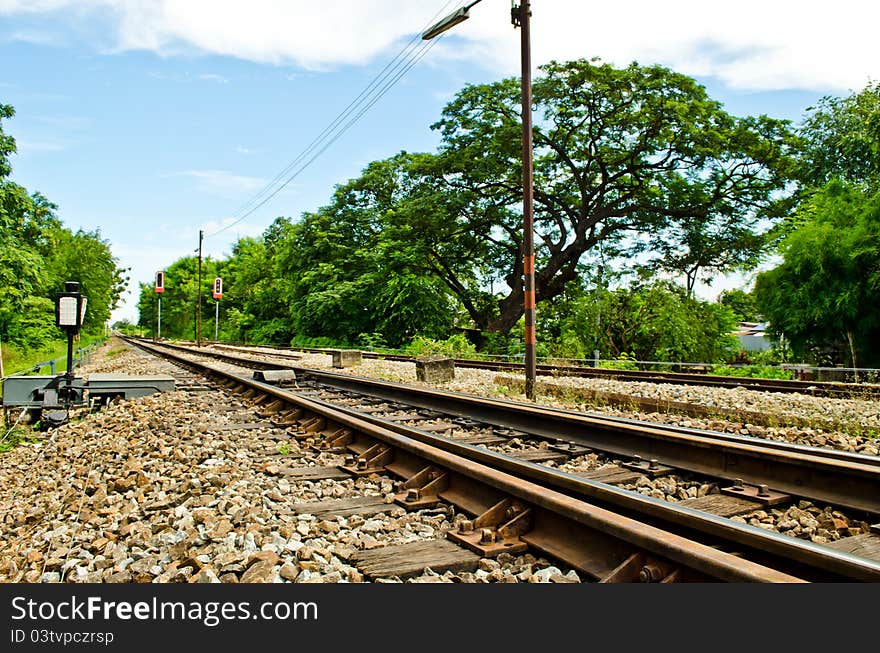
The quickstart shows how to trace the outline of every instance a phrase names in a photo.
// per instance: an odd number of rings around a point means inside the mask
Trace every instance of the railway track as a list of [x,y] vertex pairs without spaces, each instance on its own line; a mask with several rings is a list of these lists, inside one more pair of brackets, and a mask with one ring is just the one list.
[[[597,580],[633,580],[633,568],[652,577],[638,562],[663,558],[661,578],[694,579],[701,575],[731,580],[729,569],[720,574],[706,558],[694,569],[680,557],[671,561],[667,547],[658,543],[672,534],[696,546],[738,554],[732,557],[804,580],[880,580],[880,562],[871,558],[880,548],[876,532],[859,533],[826,546],[737,522],[729,517],[802,497],[824,501],[876,518],[880,468],[875,457],[684,429],[648,428],[623,420],[599,420],[565,411],[413,388],[313,370],[298,369],[296,389],[266,384],[211,364],[197,363],[192,357],[206,351],[172,353],[181,365],[201,365],[202,372],[226,377],[224,383],[245,389],[266,406],[279,424],[296,427],[300,439],[311,440],[317,449],[352,455],[344,467],[348,473],[389,473],[403,480],[402,505],[421,506],[448,500],[473,516],[477,534],[459,533],[459,541],[485,554],[502,541],[505,547],[532,547],[563,560]],[[603,520],[599,533],[625,534],[627,556],[588,565],[596,532],[580,536],[578,546],[558,534],[584,527],[565,525],[542,512],[541,522],[555,525],[535,533],[532,518],[508,524],[498,512],[525,501],[529,511],[549,509],[539,497],[552,496],[561,510],[570,499],[628,520],[625,528]],[[660,476],[681,470],[727,481],[721,491],[671,503],[615,486],[614,477]],[[487,466],[482,482],[490,484],[495,474],[505,474],[502,486],[489,491],[492,501],[470,499],[460,490],[470,482],[457,479],[454,490],[449,489],[450,468],[459,475],[469,465]],[[573,474],[542,464],[588,453],[597,451],[612,461],[591,475]],[[265,378],[281,377],[295,367],[287,363],[260,361],[224,353],[219,356],[226,364],[266,370]],[[437,457],[417,463],[405,462],[421,445],[461,459],[441,473]],[[519,456],[490,448],[499,442],[537,438],[540,445],[523,447]],[[650,544],[634,533],[658,535]],[[529,484],[529,490],[514,492],[519,483]],[[143,342],[137,344],[159,354],[160,350]],[[599,550],[624,546],[605,542]],[[581,518],[595,525],[597,516]],[[486,540],[467,543],[468,537]]]
[[[839,397],[880,398],[880,384],[828,382],[722,376],[693,373],[646,371],[638,370],[620,370],[589,367],[539,364],[536,369],[538,375],[553,377],[568,376],[663,384],[673,384],[728,388],[740,387],[762,392],[798,393],[814,396]],[[523,373],[523,365],[519,363],[456,358],[454,362],[457,367]],[[364,358],[379,358],[393,361],[412,362],[416,359],[411,356],[362,352]],[[332,349],[308,348],[288,348],[274,347],[271,349],[282,350],[281,357],[290,356],[283,353],[284,349],[310,353],[332,353]],[[270,347],[257,347],[222,345],[214,347],[243,351],[261,349],[265,354]]]

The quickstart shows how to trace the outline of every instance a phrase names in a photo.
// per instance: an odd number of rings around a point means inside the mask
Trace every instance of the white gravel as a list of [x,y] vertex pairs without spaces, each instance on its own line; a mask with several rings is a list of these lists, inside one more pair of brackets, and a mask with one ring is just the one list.
[[[731,433],[874,455],[880,454],[880,400],[841,399],[795,394],[762,392],[740,388],[733,389],[696,386],[687,386],[573,377],[558,377],[549,381],[541,377],[537,386],[537,402],[544,405],[594,413]],[[728,410],[739,410],[771,414],[779,424],[770,426],[718,418],[698,418],[668,413],[642,413],[589,402],[581,398],[567,398],[540,392],[545,382],[560,387],[583,388],[602,392],[688,403]],[[443,388],[457,392],[525,401],[525,395],[497,382],[506,376],[487,370],[456,368],[454,380],[433,386],[417,380],[414,363],[371,359],[364,359],[360,366],[335,371],[415,385]],[[323,354],[304,354],[297,365],[318,369],[333,369],[331,356]]]
[[[308,583],[364,582],[364,575],[349,561],[354,551],[413,541],[443,538],[463,517],[446,509],[409,512],[390,502],[397,485],[392,479],[376,475],[355,479],[292,482],[284,477],[283,467],[339,464],[342,456],[302,449],[275,428],[232,430],[217,427],[232,423],[261,421],[252,407],[218,390],[189,393],[181,390],[115,403],[98,413],[76,415],[70,423],[41,435],[39,442],[20,446],[0,456],[0,582],[289,582]],[[494,560],[482,559],[474,573],[424,573],[405,582],[578,582],[578,574],[531,555],[504,556]],[[120,352],[119,342],[110,342],[83,372],[153,374],[180,370],[139,352]],[[292,511],[292,503],[362,496],[382,497],[389,509],[381,514],[322,519]],[[394,576],[376,582],[401,582]]]

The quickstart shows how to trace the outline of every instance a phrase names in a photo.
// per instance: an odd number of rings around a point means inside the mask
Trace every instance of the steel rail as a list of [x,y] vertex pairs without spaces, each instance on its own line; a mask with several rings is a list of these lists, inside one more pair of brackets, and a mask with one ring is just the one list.
[[[566,376],[604,378],[621,381],[629,381],[664,384],[674,384],[729,388],[741,387],[755,391],[797,393],[815,396],[870,398],[880,398],[880,384],[849,383],[822,381],[809,381],[712,375],[682,372],[670,372],[639,370],[623,370],[578,366],[537,364],[537,374],[543,376]],[[488,361],[455,357],[454,362],[457,367],[503,371],[522,372],[524,364],[506,361]],[[415,362],[415,356],[362,352],[364,358],[406,362]],[[275,346],[276,349],[328,354],[331,350],[322,348],[282,347]]]
[[[340,416],[370,424],[487,464],[579,497],[585,497],[616,510],[622,509],[635,512],[641,519],[665,528],[674,527],[700,536],[714,546],[719,542],[747,548],[756,559],[768,558],[777,568],[786,569],[800,577],[821,580],[858,580],[875,582],[880,580],[880,563],[824,546],[772,532],[598,482],[533,463],[518,460],[509,456],[433,434],[365,415],[315,399],[308,399],[297,394],[222,371],[216,373],[236,377],[236,382],[302,407],[307,407],[317,415],[333,416],[333,422],[346,423]],[[207,365],[171,354],[183,364],[197,367]],[[164,355],[168,352],[154,352]]]
[[[518,534],[524,542],[567,563],[599,580],[619,576],[632,558],[651,561],[651,565],[638,562],[642,569],[670,564],[681,573],[680,580],[711,580],[731,582],[800,583],[803,579],[711,547],[463,457],[428,443],[410,438],[287,391],[225,370],[209,363],[194,361],[169,352],[160,352],[180,364],[289,403],[333,422],[323,430],[346,428],[392,447],[396,454],[383,460],[383,469],[403,478],[413,477],[427,465],[438,467],[448,473],[445,486],[437,496],[473,514],[484,513],[503,503],[508,494],[528,504],[529,526]],[[143,343],[133,343],[149,351],[160,353],[159,349]],[[361,444],[360,451],[367,451],[370,446]],[[601,550],[598,554],[590,549],[594,546]],[[644,551],[648,558],[639,558]],[[671,573],[667,566],[664,575]]]
[[237,365],[262,369],[285,369],[308,375],[334,387],[478,420],[528,433],[553,441],[563,440],[628,458],[638,456],[680,469],[731,481],[743,479],[752,484],[765,484],[777,491],[873,514],[880,515],[880,457],[706,431],[624,421],[572,411],[428,388],[418,388],[398,383],[306,368],[296,365],[258,360],[180,346],[162,344],[192,354],[218,358]]
[[393,401],[399,401],[424,408],[438,410],[537,435],[552,441],[562,440],[626,457],[639,456],[684,470],[728,480],[744,479],[753,484],[765,484],[778,491],[880,515],[880,461],[879,457],[709,432],[624,422],[559,409],[430,389],[303,368],[298,368],[299,373],[305,373],[337,388],[362,392]]

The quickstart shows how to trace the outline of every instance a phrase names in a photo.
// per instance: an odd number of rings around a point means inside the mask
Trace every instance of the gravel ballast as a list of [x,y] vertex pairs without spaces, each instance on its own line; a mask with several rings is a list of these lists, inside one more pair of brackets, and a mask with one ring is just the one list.
[[[276,427],[236,429],[234,425],[261,421],[253,408],[216,388],[197,392],[177,391],[117,402],[96,413],[75,415],[69,424],[38,435],[38,442],[21,445],[0,456],[0,582],[169,582],[326,583],[365,582],[364,576],[350,561],[355,552],[395,544],[445,538],[445,532],[466,517],[446,507],[410,512],[390,502],[397,485],[390,479],[375,475],[366,478],[291,482],[284,476],[283,467],[339,465],[342,456],[302,449]],[[576,572],[554,566],[550,561],[529,554],[480,560],[474,571],[437,573],[429,569],[415,578],[375,578],[374,582],[465,582],[580,582]],[[179,369],[144,353],[121,349],[119,342],[110,341],[80,373],[104,372],[134,374],[180,373]],[[368,496],[381,497],[389,509],[376,515],[324,518],[291,510],[294,503]]]

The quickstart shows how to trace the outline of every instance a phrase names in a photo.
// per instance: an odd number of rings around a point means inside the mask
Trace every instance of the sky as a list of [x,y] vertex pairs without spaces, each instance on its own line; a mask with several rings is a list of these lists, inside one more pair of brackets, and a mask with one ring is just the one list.
[[[418,38],[423,29],[465,3],[454,0],[103,0],[0,0],[0,103],[13,105],[17,114],[2,127],[17,140],[18,152],[12,159],[14,181],[53,200],[66,227],[99,232],[122,267],[130,268],[131,284],[111,318],[137,321],[137,282],[152,283],[155,272],[198,250],[199,230],[205,231],[204,255],[222,259],[239,237],[260,235],[279,215],[295,219],[328,203],[335,185],[357,176],[368,163],[402,151],[433,151],[440,139],[430,128],[453,95],[467,83],[484,83],[520,74],[520,34],[511,26],[508,0],[484,0],[470,9],[470,18],[429,43]],[[880,53],[876,37],[880,5],[868,1],[742,0],[736,3],[629,1],[598,3],[575,0],[532,0],[532,69],[547,61],[598,57],[615,65],[659,63],[696,78],[732,115],[766,115],[797,121],[824,95],[847,95],[880,78]],[[711,300],[725,287],[748,284],[748,278],[732,277],[696,291]],[[357,99],[372,106],[338,124],[332,122]]]

